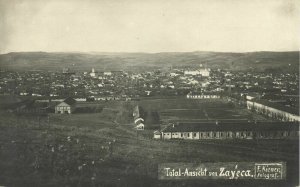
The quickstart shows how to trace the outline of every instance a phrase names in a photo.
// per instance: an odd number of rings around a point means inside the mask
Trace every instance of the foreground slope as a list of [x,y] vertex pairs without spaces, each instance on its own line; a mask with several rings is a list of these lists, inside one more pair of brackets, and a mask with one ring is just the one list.
[[[201,185],[218,186],[295,186],[299,181],[298,156],[299,144],[297,140],[240,140],[218,141],[214,140],[206,141],[158,141],[151,139],[152,131],[145,131],[138,134],[133,130],[133,124],[129,122],[132,117],[130,110],[133,106],[126,102],[117,104],[108,104],[104,106],[103,112],[91,114],[57,115],[51,114],[43,117],[18,115],[1,111],[0,120],[1,131],[0,136],[1,147],[0,162],[0,168],[2,172],[0,176],[0,185],[9,186],[196,186]],[[283,161],[287,162],[287,180],[281,181],[230,181],[219,180],[161,181],[157,179],[157,167],[159,163],[176,162],[233,162],[237,161],[261,162]],[[112,113],[106,111],[117,111]]]

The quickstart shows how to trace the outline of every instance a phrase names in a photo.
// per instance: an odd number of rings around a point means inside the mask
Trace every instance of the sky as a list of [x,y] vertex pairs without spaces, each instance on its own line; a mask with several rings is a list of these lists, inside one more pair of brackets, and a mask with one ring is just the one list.
[[160,0],[38,0],[0,0],[0,53],[27,51],[70,52],[174,52],[201,51],[238,52],[265,51],[298,51],[300,42],[299,35],[300,31],[299,0],[293,0]]

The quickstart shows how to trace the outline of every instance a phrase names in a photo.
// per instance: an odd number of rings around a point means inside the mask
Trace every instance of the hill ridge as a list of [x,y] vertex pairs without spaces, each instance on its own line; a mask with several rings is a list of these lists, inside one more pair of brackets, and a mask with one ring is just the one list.
[[250,69],[259,71],[272,70],[277,71],[281,70],[286,71],[298,71],[299,67],[299,51],[276,52],[274,51],[262,51],[241,53],[233,52],[215,52],[203,51],[181,52],[139,53],[130,53],[118,52],[114,53],[108,52],[49,52],[38,51],[34,52],[12,52],[0,55],[0,65],[1,69],[16,70],[30,70],[34,69],[39,70],[60,70],[65,67],[73,69],[77,71],[85,71],[94,68],[100,70],[128,70],[161,69],[165,69],[171,67],[199,67],[199,64],[204,64],[211,68],[217,68],[235,70],[248,70]]

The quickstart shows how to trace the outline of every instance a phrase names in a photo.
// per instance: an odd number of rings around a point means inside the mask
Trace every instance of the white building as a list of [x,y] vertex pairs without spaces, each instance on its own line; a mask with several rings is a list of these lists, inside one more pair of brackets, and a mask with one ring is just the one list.
[[179,75],[180,75],[180,74],[172,72],[170,73],[170,77],[175,77]]
[[138,130],[144,130],[144,125],[145,124],[141,123],[139,124],[135,127],[137,131]]
[[137,124],[144,122],[144,119],[142,118],[138,118],[134,120],[134,123]]
[[210,73],[210,69],[205,68],[201,68],[197,70],[190,70],[184,71],[184,75],[189,75],[193,76],[200,75],[203,77],[209,77]]
[[90,74],[91,77],[96,77],[96,73],[94,69],[95,68],[92,68],[92,72]]
[[104,76],[111,76],[112,74],[112,72],[104,72],[104,74],[103,72]]
[[184,71],[184,75],[190,75],[195,76],[196,75],[200,75],[200,72],[197,70],[192,71],[186,70],[188,71]]
[[157,130],[155,131],[154,132],[154,139],[161,139],[161,132]]
[[76,100],[73,100],[75,99],[69,97],[69,98],[66,99],[57,105],[55,107],[55,113],[60,114],[70,114],[75,110],[76,104]]
[[178,124],[176,125],[172,124],[160,131],[154,131],[153,139],[162,139],[167,140],[176,139],[189,140],[220,139],[218,140],[227,139],[292,139],[299,138],[299,125],[295,123],[291,122],[261,122],[251,123],[247,122],[245,123],[241,122],[229,123],[219,123],[207,122],[205,123],[194,123]]
[[199,70],[200,74],[204,77],[209,77],[210,73],[210,69],[204,68],[203,68]]
[[221,96],[216,94],[210,93],[188,93],[186,97],[188,99],[219,99],[220,97]]

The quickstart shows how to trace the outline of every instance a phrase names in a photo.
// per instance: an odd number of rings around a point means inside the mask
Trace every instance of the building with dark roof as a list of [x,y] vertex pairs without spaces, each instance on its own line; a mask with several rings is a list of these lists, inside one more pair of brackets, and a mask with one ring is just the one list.
[[55,113],[60,114],[69,114],[73,113],[76,107],[76,100],[70,97],[68,98],[67,98],[63,101],[57,105],[55,107]]

